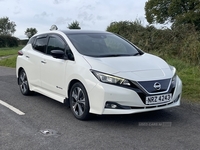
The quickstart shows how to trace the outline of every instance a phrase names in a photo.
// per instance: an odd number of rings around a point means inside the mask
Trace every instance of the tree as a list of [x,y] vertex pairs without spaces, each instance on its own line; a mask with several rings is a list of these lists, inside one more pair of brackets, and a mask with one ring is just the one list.
[[79,27],[79,22],[78,21],[74,21],[70,24],[68,24],[68,28],[71,29],[81,29],[80,25]]
[[[142,25],[140,20],[135,20],[134,22],[130,21],[126,21],[112,22],[111,23],[107,28],[108,33],[109,32],[112,32],[120,35],[131,41],[137,34],[139,31],[139,33],[143,33],[144,29],[145,29]],[[135,41],[134,43],[136,43]]]
[[8,17],[2,17],[4,18],[0,18],[0,35],[11,35],[9,36],[13,35],[16,30],[15,28],[16,26],[15,22],[11,22]]
[[25,35],[30,39],[33,35],[37,33],[37,32],[36,28],[27,28],[25,32]]
[[174,25],[188,24],[192,24],[198,29],[200,29],[200,1],[198,0],[148,0],[145,5],[145,12],[147,21],[151,24],[154,23],[158,23],[162,24],[167,23],[171,23]]

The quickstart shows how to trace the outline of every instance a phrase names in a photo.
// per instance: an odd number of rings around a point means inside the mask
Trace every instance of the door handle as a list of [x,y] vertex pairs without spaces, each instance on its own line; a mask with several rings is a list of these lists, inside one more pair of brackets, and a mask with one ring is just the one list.
[[46,64],[46,61],[41,61],[41,63]]
[[26,55],[26,58],[30,58],[30,57]]

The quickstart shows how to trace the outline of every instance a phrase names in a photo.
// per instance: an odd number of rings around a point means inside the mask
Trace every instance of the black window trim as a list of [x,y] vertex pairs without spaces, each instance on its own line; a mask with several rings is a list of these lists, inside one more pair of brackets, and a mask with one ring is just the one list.
[[[38,50],[37,50],[34,48],[36,43],[37,39],[46,38],[47,38],[47,42],[48,42],[48,37],[47,36],[49,35],[45,34],[42,34],[38,35],[32,38],[35,38],[33,43],[32,44],[33,50],[43,54],[46,54],[46,49],[48,48],[45,48],[45,52],[44,53]],[[47,44],[46,42],[46,47],[47,45]]]
[[[47,46],[48,44],[50,37],[52,37],[56,36],[60,37],[65,44],[65,48],[64,52],[66,55],[67,46],[73,55],[74,56],[73,52],[72,52],[70,47],[66,41],[63,37],[64,36],[59,35],[61,34],[53,33],[49,33],[47,39]],[[46,50],[45,55],[48,55],[49,57],[49,54],[47,54],[47,48],[46,46]],[[75,60],[67,59],[73,61]]]
[[[60,34],[54,33],[44,33],[46,34],[42,34],[32,37],[33,38],[34,38],[33,42],[29,44],[32,44],[33,50],[38,52],[44,55],[50,56],[51,55],[47,54],[47,48],[50,37],[52,37],[56,36],[60,38],[61,38],[61,39],[65,44],[65,50],[64,51],[66,55],[67,48],[67,46],[73,55],[74,56],[73,52],[72,52],[70,47],[65,40]],[[46,43],[45,52],[44,53],[38,50],[37,50],[34,48],[36,43],[37,39],[41,39],[42,38],[46,38]],[[74,60],[69,59],[69,60],[74,61]]]

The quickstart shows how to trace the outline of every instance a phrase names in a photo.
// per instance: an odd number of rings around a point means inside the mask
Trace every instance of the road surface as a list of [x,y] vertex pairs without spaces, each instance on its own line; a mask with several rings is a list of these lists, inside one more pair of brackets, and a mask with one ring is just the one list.
[[80,121],[74,118],[69,108],[62,104],[49,98],[36,93],[31,96],[24,96],[21,94],[17,84],[15,73],[15,69],[12,68],[0,67],[0,150],[77,150],[75,149],[89,150],[147,150],[151,149],[158,150],[167,150],[171,149],[182,150],[197,150],[200,146],[200,108],[199,104],[189,103],[183,100],[181,106],[174,108],[158,111],[138,114],[109,116],[94,116],[90,121]]

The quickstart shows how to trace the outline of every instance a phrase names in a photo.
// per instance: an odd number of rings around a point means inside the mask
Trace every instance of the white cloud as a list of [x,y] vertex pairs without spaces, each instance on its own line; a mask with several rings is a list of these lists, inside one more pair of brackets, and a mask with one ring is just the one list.
[[59,26],[60,25],[65,25],[74,20],[71,19],[73,18],[67,18],[59,17],[55,19],[57,20],[53,23]]
[[46,1],[34,0],[0,0],[0,18],[5,17],[9,17],[10,20],[15,22],[17,26],[16,29],[15,36],[22,38],[26,37],[24,33],[26,29],[31,27],[36,28],[39,32],[45,30],[49,30],[52,24],[56,24],[59,29],[67,29],[68,24],[69,24],[73,21],[77,20],[79,22],[82,29],[102,30],[106,30],[107,26],[114,21],[123,21],[125,20],[134,21],[139,18],[145,25],[146,23],[144,12],[144,8],[146,0],[134,1],[136,0],[125,0],[127,1],[121,0],[50,0]]
[[54,15],[52,14],[48,14],[47,12],[43,11],[42,13],[34,15],[36,16],[34,17],[43,18],[52,17]]

